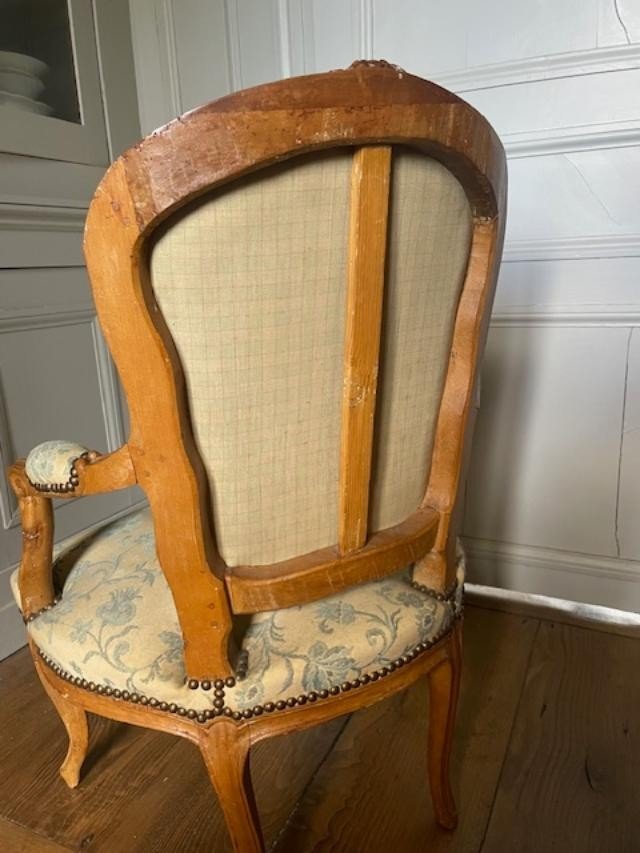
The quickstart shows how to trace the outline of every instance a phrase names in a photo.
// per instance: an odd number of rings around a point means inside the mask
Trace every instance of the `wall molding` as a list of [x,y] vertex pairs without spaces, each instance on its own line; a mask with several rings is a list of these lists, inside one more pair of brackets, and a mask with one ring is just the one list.
[[38,231],[59,232],[83,232],[88,207],[70,207],[21,204],[0,204],[0,230]]
[[591,259],[627,257],[640,257],[640,234],[628,234],[624,235],[597,235],[557,238],[517,240],[508,240],[505,244],[503,255],[503,262]]
[[500,134],[508,159],[606,149],[631,147],[640,145],[640,121],[636,122],[623,121],[601,123]]
[[531,306],[531,310],[527,307],[517,311],[504,312],[497,310],[491,315],[491,327],[551,326],[574,327],[623,327],[640,326],[640,305],[636,304],[624,310],[610,311],[603,310],[604,306],[599,306],[594,310],[540,309],[540,306]]
[[523,545],[469,538],[465,537],[464,542],[469,567],[468,578],[471,582],[537,594],[543,594],[612,607],[623,610],[640,611],[640,561]]
[[[124,441],[124,428],[115,368],[99,328],[94,306],[81,309],[74,309],[47,314],[41,313],[41,309],[36,309],[33,313],[25,312],[12,316],[0,317],[0,334],[11,332],[70,326],[89,325],[92,336],[97,379],[99,388],[105,432],[109,452],[117,449]],[[0,385],[0,461],[2,465],[2,474],[0,478],[0,514],[5,531],[17,527],[19,523],[18,506],[6,476],[7,467],[15,460],[15,452],[6,411],[5,402],[2,398]]]
[[640,44],[626,44],[617,46],[597,48],[510,61],[471,67],[452,72],[432,73],[428,75],[439,84],[458,93],[477,91],[506,86],[610,72],[636,69],[640,67]]

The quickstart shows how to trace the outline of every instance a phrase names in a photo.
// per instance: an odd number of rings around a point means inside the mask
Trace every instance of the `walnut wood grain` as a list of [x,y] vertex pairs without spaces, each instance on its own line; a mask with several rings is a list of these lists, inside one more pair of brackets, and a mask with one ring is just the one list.
[[371,467],[384,286],[391,161],[391,147],[372,146],[358,149],[354,154],[351,179],[351,187],[343,396],[342,401],[342,433],[340,450],[339,519],[338,543],[341,554],[345,554],[362,547],[367,539]]

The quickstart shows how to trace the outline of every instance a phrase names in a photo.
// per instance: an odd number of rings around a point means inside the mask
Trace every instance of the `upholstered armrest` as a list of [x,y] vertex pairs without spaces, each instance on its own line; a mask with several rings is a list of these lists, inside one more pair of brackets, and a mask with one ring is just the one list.
[[80,445],[68,442],[50,441],[42,444],[32,450],[27,459],[18,460],[9,470],[9,479],[19,502],[23,534],[23,550],[18,579],[23,616],[27,619],[54,603],[54,592],[52,577],[53,520],[52,497],[64,498],[108,492],[134,485],[137,481],[128,446],[124,445],[116,451],[103,456]]
[[30,452],[26,460],[19,460],[10,468],[10,480],[17,497],[40,496],[66,498],[112,491],[134,485],[137,481],[128,446],[124,445],[116,451],[104,456],[79,444],[65,441],[48,441],[39,445]]
[[52,440],[39,444],[28,454],[25,464],[25,472],[29,481],[38,491],[47,492],[72,492],[79,484],[78,472],[74,464],[80,459],[89,460],[89,449],[77,443],[59,440]]

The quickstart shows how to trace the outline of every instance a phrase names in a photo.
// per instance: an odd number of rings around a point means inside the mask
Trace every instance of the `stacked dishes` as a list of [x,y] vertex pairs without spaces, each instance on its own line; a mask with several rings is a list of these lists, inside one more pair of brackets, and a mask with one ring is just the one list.
[[6,51],[0,51],[0,106],[8,106],[28,112],[43,115],[48,115],[53,111],[49,105],[37,99],[45,87],[44,79],[49,69],[45,63],[33,57],[18,53]]

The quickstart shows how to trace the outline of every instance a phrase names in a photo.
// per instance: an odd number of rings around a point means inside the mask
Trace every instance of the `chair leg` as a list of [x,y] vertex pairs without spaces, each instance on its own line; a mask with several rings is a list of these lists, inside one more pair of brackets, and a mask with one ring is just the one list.
[[39,662],[36,658],[36,669],[45,690],[55,707],[67,731],[69,742],[67,753],[59,771],[62,778],[71,789],[79,785],[81,767],[87,754],[89,742],[89,732],[87,715],[83,708],[73,703],[61,693],[55,689],[41,673]]
[[455,829],[457,822],[457,813],[450,782],[450,761],[461,673],[462,651],[461,621],[455,625],[450,638],[448,658],[429,673],[430,708],[428,770],[434,811],[437,823],[445,829]]
[[234,724],[224,719],[219,719],[209,729],[200,742],[200,748],[212,783],[215,790],[226,821],[235,853],[264,853],[265,849],[251,781],[249,760],[250,740],[248,733],[237,729]]

